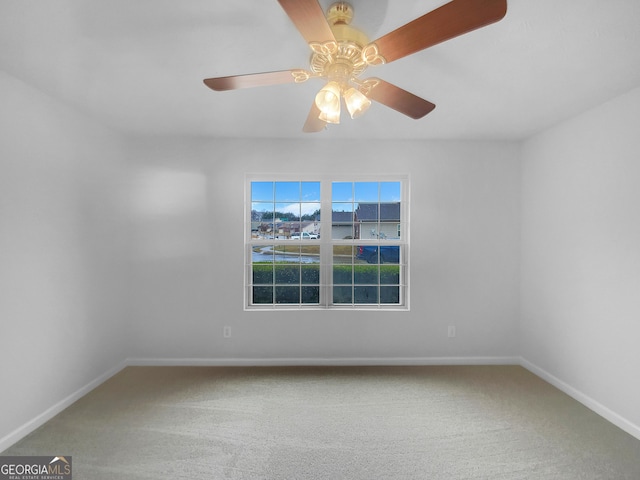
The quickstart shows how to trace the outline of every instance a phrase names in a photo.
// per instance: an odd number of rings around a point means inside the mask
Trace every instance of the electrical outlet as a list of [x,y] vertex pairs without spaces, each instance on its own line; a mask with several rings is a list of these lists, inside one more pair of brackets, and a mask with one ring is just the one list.
[[448,326],[448,337],[451,338],[455,337],[456,335],[456,327],[454,326]]
[[224,326],[223,329],[223,337],[226,338],[230,338],[232,335],[230,326]]

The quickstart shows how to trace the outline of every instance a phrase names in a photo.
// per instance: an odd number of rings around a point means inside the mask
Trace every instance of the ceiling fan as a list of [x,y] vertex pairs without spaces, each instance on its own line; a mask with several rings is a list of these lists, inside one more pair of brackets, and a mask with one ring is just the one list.
[[341,97],[353,119],[359,116],[370,106],[372,100],[387,106],[414,119],[422,118],[435,108],[434,104],[379,78],[359,78],[368,67],[385,64],[500,20],[506,15],[507,0],[453,0],[370,43],[365,34],[351,25],[354,10],[347,2],[339,1],[330,6],[326,16],[317,0],[277,0],[308,44],[312,51],[309,70],[296,69],[204,79],[204,83],[213,90],[220,91],[288,83],[301,83],[316,77],[325,79],[327,83],[317,94],[303,128],[303,132],[317,132],[323,130],[326,125],[340,122]]

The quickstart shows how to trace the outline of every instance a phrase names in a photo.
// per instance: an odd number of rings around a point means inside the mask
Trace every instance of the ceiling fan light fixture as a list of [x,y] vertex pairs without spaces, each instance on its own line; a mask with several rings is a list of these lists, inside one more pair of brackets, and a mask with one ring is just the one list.
[[325,122],[337,124],[340,122],[340,96],[341,88],[337,81],[330,81],[320,90],[316,96],[315,101],[316,105],[321,112],[319,118]]
[[334,81],[330,81],[316,94],[315,102],[317,106],[322,112],[327,113],[333,112],[340,109],[340,85]]
[[372,103],[370,99],[366,97],[363,93],[351,86],[344,94],[345,103],[350,114],[352,119],[354,119],[360,116],[368,110]]
[[323,121],[327,123],[334,124],[339,124],[340,122],[340,110],[339,107],[337,111],[327,112],[321,112],[318,118]]
[[368,67],[393,62],[412,54],[501,20],[507,12],[507,0],[451,0],[439,7],[370,42],[365,33],[351,25],[354,13],[352,6],[346,0],[334,1],[325,15],[320,0],[277,0],[312,51],[308,70],[295,69],[204,79],[205,86],[217,91],[290,83],[302,83],[312,78],[323,78],[328,82],[316,95],[303,128],[303,132],[319,132],[329,123],[340,123],[341,96],[352,118],[362,115],[371,106],[371,101],[375,101],[414,119],[422,118],[436,108],[434,104],[394,85],[377,78],[359,79]]

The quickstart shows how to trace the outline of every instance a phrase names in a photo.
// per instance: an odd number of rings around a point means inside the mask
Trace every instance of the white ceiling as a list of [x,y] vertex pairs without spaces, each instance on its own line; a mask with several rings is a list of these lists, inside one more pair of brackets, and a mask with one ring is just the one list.
[[[189,135],[219,137],[338,138],[464,139],[521,139],[640,85],[640,0],[510,0],[504,20],[384,66],[370,68],[364,76],[378,76],[436,104],[436,110],[421,120],[413,120],[377,103],[360,119],[343,118],[342,124],[317,134],[302,134],[301,129],[321,80],[217,93],[205,87],[201,80],[210,77],[308,67],[309,49],[276,0],[0,0],[0,67],[8,73],[126,133],[137,135]],[[354,24],[374,39],[447,2],[440,0],[351,0],[355,10]],[[325,9],[332,0],[319,0]]]

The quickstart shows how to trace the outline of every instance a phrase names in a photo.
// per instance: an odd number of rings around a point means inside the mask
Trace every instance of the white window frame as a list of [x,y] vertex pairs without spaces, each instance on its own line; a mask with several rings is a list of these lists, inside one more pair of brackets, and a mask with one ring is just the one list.
[[[410,180],[408,175],[386,174],[356,174],[350,175],[306,174],[302,175],[290,174],[247,174],[245,178],[244,231],[244,311],[285,310],[381,310],[410,311],[410,216]],[[255,245],[265,245],[265,239],[253,239],[251,229],[251,182],[320,182],[321,194],[320,240],[304,239],[302,245],[320,245],[320,304],[251,304],[252,292],[252,250]],[[333,289],[333,245],[384,245],[387,244],[400,246],[400,304],[332,304]],[[399,232],[399,239],[358,239],[344,240],[331,238],[332,218],[332,182],[401,182],[401,200]],[[273,244],[285,242],[295,244],[296,240],[273,240]]]

